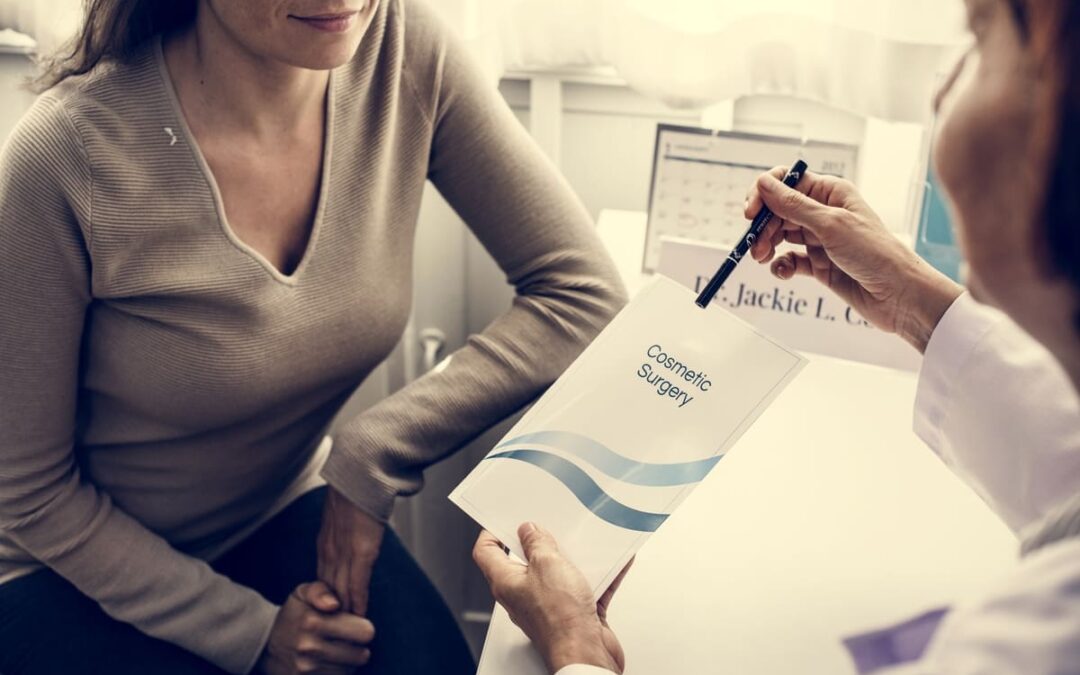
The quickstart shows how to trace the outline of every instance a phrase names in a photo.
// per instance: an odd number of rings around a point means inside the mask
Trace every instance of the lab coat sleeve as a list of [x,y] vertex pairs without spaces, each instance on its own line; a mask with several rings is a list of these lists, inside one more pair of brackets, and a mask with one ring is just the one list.
[[960,296],[941,319],[927,347],[919,379],[914,418],[915,431],[957,475],[967,482],[1016,533],[1039,519],[1070,495],[1080,480],[1080,402],[1065,372],[1050,353],[1000,312],[979,304],[968,293]]
[[920,661],[894,669],[874,671],[880,675],[974,675],[978,673],[1023,673],[1027,675],[1047,675],[1076,672],[1080,657],[1080,590],[1080,538],[1045,548],[1029,556],[991,593],[950,613],[940,628]]

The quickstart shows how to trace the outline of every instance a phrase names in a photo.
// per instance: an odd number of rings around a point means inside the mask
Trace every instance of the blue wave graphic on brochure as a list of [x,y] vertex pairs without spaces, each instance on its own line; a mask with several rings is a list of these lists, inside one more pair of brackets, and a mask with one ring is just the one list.
[[[621,455],[585,436],[571,432],[559,431],[542,431],[516,437],[500,444],[495,450],[512,445],[537,444],[556,448],[586,462],[604,474],[627,483],[644,486],[662,487],[684,485],[699,482],[723,456],[717,456],[691,462],[662,464],[637,462]],[[545,450],[530,448],[509,450],[492,454],[485,459],[511,459],[532,464],[559,480],[589,511],[612,525],[635,531],[653,532],[666,520],[669,514],[640,511],[621,503],[606,492],[581,468],[570,460]]]
[[721,455],[684,463],[645,463],[632,460],[581,434],[563,431],[541,431],[516,437],[500,444],[496,449],[512,445],[539,444],[557,448],[586,462],[604,474],[630,484],[645,486],[674,486],[700,482],[720,460]]
[[552,475],[567,487],[588,510],[609,523],[625,529],[646,532],[653,532],[667,519],[668,514],[639,511],[617,501],[609,495],[583,470],[567,459],[545,451],[529,449],[507,451],[491,456],[487,459],[514,459],[532,464]]

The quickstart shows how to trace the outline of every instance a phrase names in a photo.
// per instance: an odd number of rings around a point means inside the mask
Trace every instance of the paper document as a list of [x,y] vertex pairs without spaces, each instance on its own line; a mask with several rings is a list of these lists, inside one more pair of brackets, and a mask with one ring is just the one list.
[[544,662],[527,637],[511,620],[503,607],[496,605],[492,616],[492,620],[485,638],[484,647],[476,675],[549,675]]
[[625,564],[715,465],[802,367],[805,360],[715,304],[704,310],[695,305],[693,292],[659,275],[627,306],[451,494],[450,499],[523,558],[516,532],[521,522],[534,521],[553,533],[566,556],[582,570],[598,598]]

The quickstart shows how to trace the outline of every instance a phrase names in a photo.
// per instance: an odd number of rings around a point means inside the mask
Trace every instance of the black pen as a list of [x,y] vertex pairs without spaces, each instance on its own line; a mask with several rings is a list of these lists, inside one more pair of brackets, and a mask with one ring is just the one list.
[[[763,231],[774,215],[769,208],[763,205],[762,209],[756,215],[747,231],[696,299],[696,304],[704,309],[710,302]],[[807,164],[801,159],[796,161],[792,167],[783,179],[783,183],[789,187],[794,188],[807,170]]]

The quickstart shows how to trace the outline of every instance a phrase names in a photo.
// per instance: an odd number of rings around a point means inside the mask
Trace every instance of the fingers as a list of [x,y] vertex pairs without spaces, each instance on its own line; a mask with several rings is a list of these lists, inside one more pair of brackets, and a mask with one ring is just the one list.
[[327,586],[322,582],[310,582],[298,586],[292,594],[309,607],[318,611],[305,613],[301,620],[301,628],[305,631],[323,638],[364,645],[374,640],[375,627],[368,619],[344,612],[325,612],[316,608],[316,603],[324,603],[328,595],[336,602]]
[[317,637],[311,636],[302,640],[297,650],[302,658],[315,662],[316,667],[324,664],[355,667],[366,665],[370,658],[371,654],[368,648],[354,644],[324,639]]
[[352,666],[343,666],[321,662],[316,658],[298,655],[292,665],[292,669],[286,672],[302,673],[316,675],[350,675],[357,669]]
[[821,242],[813,233],[798,226],[792,225],[782,230],[782,240],[795,244],[810,246],[821,246]]
[[329,607],[328,599],[339,605],[327,585],[321,581],[298,585],[285,605],[291,608],[290,632],[292,641],[289,648],[295,659],[296,667],[304,672],[346,673],[367,663],[370,658],[370,652],[367,645],[374,639],[375,628],[369,620],[339,610],[332,613],[323,611],[318,606]]
[[300,585],[295,591],[298,595],[306,604],[320,612],[327,613],[332,613],[338,611],[341,607],[340,603],[335,595],[328,585],[321,581],[317,581]]
[[823,247],[819,246],[806,246],[806,254],[809,259],[814,272],[815,277],[824,284],[829,285],[830,274],[834,266],[832,261]]
[[345,642],[323,640],[319,642],[315,656],[325,663],[348,666],[362,666],[367,664],[371,656],[371,652],[368,648]]
[[484,530],[480,534],[473,549],[473,559],[484,575],[490,585],[494,586],[509,571],[521,567],[507,556],[500,541],[488,531]]
[[776,254],[778,246],[785,241],[790,243],[808,246],[823,246],[817,236],[812,232],[792,223],[786,223],[782,219],[776,218],[770,224],[761,238],[757,240],[751,250],[751,254],[758,263],[767,263],[772,261]]
[[788,223],[797,225],[808,229],[820,238],[825,231],[834,224],[837,209],[825,205],[795,189],[790,188],[770,174],[762,174],[757,182],[761,200],[778,217]]
[[368,619],[344,612],[328,617],[323,617],[317,626],[318,633],[324,637],[344,642],[349,642],[358,645],[366,645],[373,641],[376,633],[374,624]]
[[[748,220],[752,220],[761,209],[763,205],[756,181],[749,189],[744,206],[744,217]],[[786,175],[788,168],[777,166],[767,172],[767,174],[776,177],[779,181]]]
[[[824,177],[808,172],[795,188],[787,188],[782,182],[788,171],[786,167],[778,166],[760,176],[750,187],[744,208],[744,218],[752,221],[766,204],[762,195],[762,184],[767,177],[770,181],[769,185],[778,185],[787,190],[807,195],[811,202],[818,201],[809,196],[815,188],[829,185],[830,177]],[[789,232],[802,230],[800,224],[789,222],[782,214],[773,209],[774,216],[750,249],[750,255],[759,263],[766,263],[772,260],[776,253],[776,247],[784,240],[793,240]]]
[[558,546],[551,534],[533,523],[524,523],[518,528],[518,533],[527,561],[531,564],[538,558],[545,555],[558,553]]
[[775,252],[775,248],[785,239],[786,232],[778,223],[776,227],[770,229],[774,230],[768,239],[771,249],[767,258],[763,262],[770,260]]
[[797,226],[786,224],[781,218],[773,218],[762,234],[754,243],[750,251],[752,257],[759,263],[766,263],[772,260],[776,253],[776,248],[784,241],[795,241],[797,236],[801,240],[803,230]]
[[774,241],[780,231],[777,224],[771,221],[760,236],[756,238],[750,248],[749,252],[752,258],[759,262],[763,262],[770,258],[773,254],[775,245]]
[[814,269],[809,257],[805,254],[789,251],[774,261],[771,266],[771,271],[773,275],[782,280],[789,280],[797,275],[814,276]]

